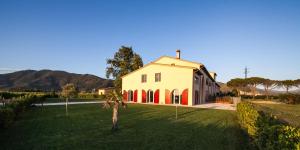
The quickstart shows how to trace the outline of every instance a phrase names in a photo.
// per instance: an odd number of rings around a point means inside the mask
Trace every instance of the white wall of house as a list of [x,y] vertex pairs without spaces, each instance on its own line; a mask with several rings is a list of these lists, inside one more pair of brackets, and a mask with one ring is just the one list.
[[[158,89],[160,90],[159,99],[159,104],[165,104],[165,90],[167,89],[171,91],[175,89],[178,89],[181,94],[184,89],[188,89],[188,105],[192,105],[192,93],[193,73],[193,69],[191,68],[171,66],[167,66],[155,64],[151,64],[139,70],[134,72],[129,75],[122,78],[122,90],[127,90],[125,91],[132,90],[138,90],[138,102],[142,102],[142,90],[149,91],[147,90],[152,90],[154,91]],[[161,73],[161,81],[159,82],[155,82],[155,73]],[[143,83],[142,84],[141,79],[143,74],[147,75],[147,82]]]
[[[215,81],[210,78],[214,78],[210,75],[216,75],[215,73],[211,74],[207,72],[201,68],[202,64],[187,61],[166,56],[164,56],[145,66],[129,74],[122,77],[122,90],[128,91],[131,90],[133,91],[138,90],[137,98],[137,102],[142,102],[142,90],[146,91],[151,90],[154,92],[159,88],[159,104],[165,104],[165,91],[166,89],[171,92],[175,89],[179,90],[180,95],[185,89],[188,89],[188,105],[195,105],[195,93],[197,89],[199,92],[199,97],[200,103],[205,103],[209,96],[210,95],[215,95],[219,87],[217,87]],[[155,82],[155,73],[161,73],[161,82]],[[147,75],[147,81],[144,83],[142,83],[142,74]],[[200,71],[201,76],[193,72],[196,70]],[[199,83],[194,82],[196,76]]]

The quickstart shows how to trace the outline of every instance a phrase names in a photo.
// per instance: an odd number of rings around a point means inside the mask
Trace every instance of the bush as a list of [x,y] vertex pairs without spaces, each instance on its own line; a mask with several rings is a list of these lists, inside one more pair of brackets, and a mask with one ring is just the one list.
[[[267,98],[267,96],[265,95],[258,95],[254,97],[254,99],[260,99],[264,100],[277,100],[279,97],[275,95],[270,95],[268,98],[268,99]],[[241,95],[242,99],[253,99],[253,97],[254,96],[248,95]]]
[[1,108],[0,109],[0,128],[6,128],[12,124],[15,118],[15,114],[12,108],[9,108],[3,107]]
[[13,99],[11,103],[7,104],[4,106],[0,108],[0,128],[5,128],[12,124],[12,123],[17,116],[22,112],[30,107],[31,107],[32,104],[40,101],[45,99],[46,97],[46,95],[40,94],[27,94],[21,96],[16,99]]
[[9,99],[17,97],[20,97],[25,95],[25,93],[21,93],[7,92],[0,92],[0,97],[5,99]]
[[258,111],[255,105],[249,102],[242,102],[237,105],[237,115],[239,122],[241,126],[248,134],[251,138],[253,143],[256,149],[300,149],[300,129],[286,125],[276,119],[276,117],[265,113],[261,111]]
[[103,99],[106,97],[103,95],[99,95],[96,93],[79,93],[77,96],[77,98],[82,99]]
[[300,141],[300,130],[294,127],[289,126],[285,125],[272,125],[274,126],[265,127],[260,131],[262,132],[258,132],[257,139],[256,137],[255,142],[259,149],[276,149],[280,150],[285,149],[290,150],[295,149],[299,149]]
[[280,94],[279,96],[279,100],[284,103],[289,104],[300,104],[300,95],[296,94],[293,94],[290,93],[286,94]]
[[216,99],[216,103],[220,103],[233,104],[233,101],[231,97],[229,96],[224,96],[222,97],[217,97]]
[[256,135],[258,129],[257,125],[258,119],[260,116],[259,112],[258,111],[254,109],[254,105],[252,103],[248,102],[242,102],[237,105],[237,114],[238,120],[242,128],[244,128],[250,136],[252,136]]

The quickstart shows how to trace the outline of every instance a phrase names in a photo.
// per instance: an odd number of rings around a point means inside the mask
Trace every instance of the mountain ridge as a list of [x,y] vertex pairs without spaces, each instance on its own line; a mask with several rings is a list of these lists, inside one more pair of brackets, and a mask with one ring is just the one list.
[[94,75],[88,74],[84,74],[70,73],[65,71],[57,70],[51,70],[46,69],[42,70],[23,70],[11,73],[4,74],[0,74],[0,90],[17,91],[60,91],[63,86],[68,83],[72,83],[75,84],[79,91],[85,91],[89,92],[95,89],[109,87],[113,87],[113,80],[107,79],[102,78]]

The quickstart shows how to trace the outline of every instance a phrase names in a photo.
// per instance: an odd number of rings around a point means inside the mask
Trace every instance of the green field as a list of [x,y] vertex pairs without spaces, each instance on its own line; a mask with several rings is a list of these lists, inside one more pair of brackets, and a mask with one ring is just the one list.
[[175,119],[175,107],[159,106],[132,104],[125,110],[121,108],[120,115],[119,130],[113,133],[111,131],[111,110],[106,110],[95,104],[88,104],[84,105],[69,105],[69,116],[65,117],[65,111],[64,106],[50,106],[44,107],[44,111],[40,108],[32,108],[19,117],[12,127],[4,130],[0,130],[0,144],[2,150],[7,149],[102,149],[126,149],[130,150],[135,149],[188,149],[186,150],[195,149],[244,149],[246,144],[246,139],[238,125],[236,115],[234,111],[202,109],[186,108],[179,108],[178,120]]
[[276,116],[280,119],[294,126],[300,127],[300,105],[282,104],[257,104],[263,107],[261,109],[271,114]]

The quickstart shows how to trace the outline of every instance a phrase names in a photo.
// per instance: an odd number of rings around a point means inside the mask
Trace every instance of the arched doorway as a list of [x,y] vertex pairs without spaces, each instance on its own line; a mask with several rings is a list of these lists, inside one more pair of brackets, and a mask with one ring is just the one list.
[[171,95],[170,90],[166,89],[165,90],[165,104],[171,104],[171,97],[170,99]]
[[171,93],[171,103],[174,104],[180,104],[181,102],[180,94],[178,89],[174,89]]
[[133,92],[134,91],[130,90],[128,92],[128,96],[127,97],[129,102],[133,101],[133,95],[134,97]]
[[142,103],[146,103],[146,91],[144,90],[142,90]]
[[184,89],[181,96],[181,104],[184,105],[188,105],[188,89]]
[[158,88],[154,93],[154,103],[157,104],[159,103],[159,97],[160,93]]
[[137,102],[138,90],[136,90],[135,89],[133,98],[134,102]]
[[154,101],[154,94],[152,90],[148,90],[147,95],[147,103],[153,103]]

